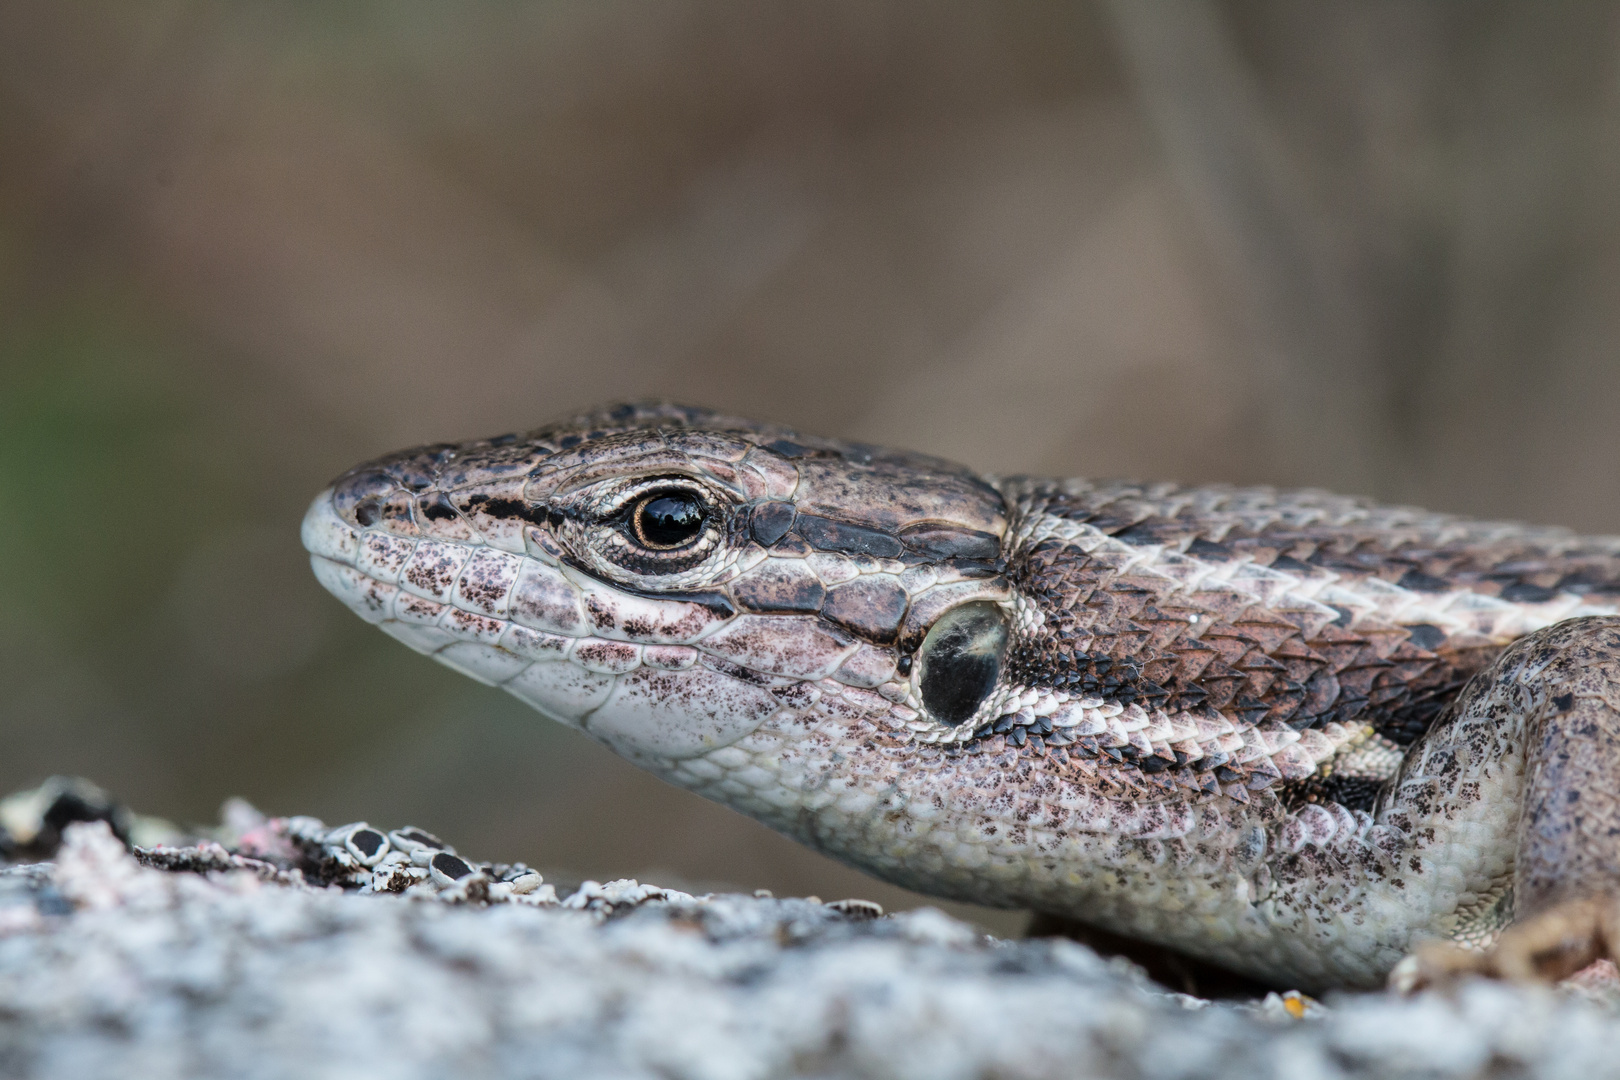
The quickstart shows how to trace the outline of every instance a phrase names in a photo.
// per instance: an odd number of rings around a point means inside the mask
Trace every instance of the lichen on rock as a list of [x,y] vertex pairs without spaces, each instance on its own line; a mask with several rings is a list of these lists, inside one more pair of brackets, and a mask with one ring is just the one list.
[[[236,807],[236,824],[218,839],[131,852],[104,819],[64,824],[55,861],[0,868],[0,1075],[26,1080],[89,1077],[650,1077],[731,1080],[773,1077],[1069,1077],[1607,1076],[1620,1071],[1620,1016],[1606,1004],[1559,991],[1470,982],[1447,994],[1347,996],[1301,1010],[1301,998],[1214,1004],[1160,990],[1129,965],[1063,940],[995,941],[931,908],[876,918],[871,905],[737,895],[696,896],[628,881],[585,885],[562,896],[525,879],[522,891],[496,889],[534,871],[456,858],[470,872],[457,878],[416,850],[386,866],[382,845],[362,836],[351,867],[338,858],[361,825],[330,829],[312,819],[263,819]],[[374,888],[380,868],[425,865],[402,889]]]

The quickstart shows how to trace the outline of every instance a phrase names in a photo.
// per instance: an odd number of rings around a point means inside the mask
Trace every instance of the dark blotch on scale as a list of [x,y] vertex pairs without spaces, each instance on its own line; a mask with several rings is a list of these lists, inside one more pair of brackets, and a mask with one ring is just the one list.
[[430,501],[424,501],[422,513],[430,521],[452,520],[458,517],[457,512],[445,494],[441,493]]
[[795,514],[795,510],[792,504],[784,502],[768,502],[755,507],[751,516],[751,530],[756,541],[765,547],[770,547],[782,539],[792,527]]
[[766,448],[784,457],[791,459],[814,456],[826,456],[821,453],[787,439],[777,439],[765,444]]
[[1558,592],[1554,589],[1527,583],[1515,583],[1504,587],[1500,595],[1502,600],[1520,603],[1544,603],[1556,597]]
[[1404,573],[1397,583],[1398,587],[1414,591],[1432,593],[1447,591],[1451,587],[1451,583],[1444,579],[1413,569]]
[[840,522],[815,515],[801,513],[797,515],[794,531],[816,549],[851,554],[863,554],[881,558],[897,558],[903,550],[901,542],[894,536],[873,528]]
[[547,516],[544,510],[539,507],[532,507],[518,499],[502,497],[493,498],[485,494],[479,493],[470,496],[467,500],[468,512],[477,511],[497,520],[518,519],[526,521],[537,526],[545,524]]
[[1415,646],[1424,650],[1433,651],[1440,647],[1446,640],[1446,633],[1436,625],[1424,623],[1406,625],[1404,628],[1410,635],[1409,641]]
[[1114,538],[1135,546],[1143,546],[1166,543],[1168,538],[1163,527],[1165,523],[1141,522],[1112,534]]
[[1186,549],[1186,554],[1207,561],[1227,561],[1234,557],[1234,553],[1231,548],[1223,544],[1206,540],[1200,537],[1193,540]]
[[990,533],[931,523],[906,527],[900,536],[908,548],[937,560],[960,559],[975,561],[991,561],[999,557],[1000,539]]
[[908,594],[889,577],[863,577],[827,590],[821,612],[825,618],[870,640],[882,643],[893,642],[909,601]]
[[[620,590],[629,594],[652,600],[667,601],[678,601],[701,605],[722,619],[729,618],[736,613],[736,608],[725,594],[714,591],[659,591],[636,589],[620,584]],[[569,565],[579,567],[578,563],[569,560]]]
[[739,577],[731,584],[731,595],[743,608],[758,612],[819,612],[826,600],[827,594],[825,587],[810,569],[797,559],[767,559],[764,563]]

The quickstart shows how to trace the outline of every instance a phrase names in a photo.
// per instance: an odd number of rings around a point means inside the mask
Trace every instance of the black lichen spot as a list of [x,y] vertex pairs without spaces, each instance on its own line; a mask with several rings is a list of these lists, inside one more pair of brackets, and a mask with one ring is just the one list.
[[431,863],[432,868],[455,881],[470,876],[473,872],[472,867],[457,856],[441,851],[433,856]]
[[369,829],[358,829],[349,836],[349,842],[367,858],[374,856],[386,842],[385,838],[375,830]]

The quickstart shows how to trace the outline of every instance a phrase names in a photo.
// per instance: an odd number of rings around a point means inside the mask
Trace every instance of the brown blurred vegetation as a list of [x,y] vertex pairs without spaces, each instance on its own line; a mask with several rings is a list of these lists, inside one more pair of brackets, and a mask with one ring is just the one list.
[[633,875],[915,903],[638,772],[504,696],[427,663],[346,614],[312,582],[295,533],[306,498],[349,463],[407,444],[520,429],[600,400],[663,394],[836,434],[911,446],[997,470],[1323,485],[1452,510],[1619,532],[1620,8],[1615,3],[885,2],[237,3],[0,2],[0,502],[0,791],[61,771],[91,775],[147,811],[202,821],[232,792],[277,811],[433,827],[473,852],[601,877]]

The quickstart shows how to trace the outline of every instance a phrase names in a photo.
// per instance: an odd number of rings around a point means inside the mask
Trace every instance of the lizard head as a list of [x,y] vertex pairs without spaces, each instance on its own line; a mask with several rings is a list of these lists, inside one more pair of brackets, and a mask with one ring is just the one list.
[[1008,517],[999,491],[961,466],[915,454],[818,438],[696,409],[657,404],[618,406],[521,435],[406,450],[356,467],[314,499],[302,533],[319,581],[363,617],[413,648],[481,681],[494,684],[655,772],[735,805],[745,801],[708,788],[736,772],[724,750],[745,742],[750,753],[876,737],[937,741],[973,731],[1004,697],[1002,659],[1019,617],[1001,555]]
[[[1247,807],[1249,790],[1305,776],[1342,740],[1335,725],[1303,733],[1218,707],[1254,707],[1232,687],[1245,674],[1215,663],[1219,648],[1256,642],[1282,625],[1259,594],[1224,583],[1248,563],[1189,548],[1205,527],[1230,532],[1229,502],[1241,510],[1271,494],[1009,478],[994,485],[962,467],[923,455],[825,439],[686,407],[622,405],[521,435],[406,450],[352,469],[314,499],[302,532],[318,580],[361,616],[416,650],[510,693],[658,775],[886,879],[941,896],[1075,913],[1160,940],[1180,934],[1176,915],[1145,927],[1124,879],[1155,889],[1160,839],[1231,827],[1230,852],[1255,852],[1251,822],[1199,817],[1197,799]],[[1333,680],[1285,683],[1279,702],[1319,711],[1333,704]],[[1293,615],[1331,622],[1336,609],[1289,598]],[[1189,507],[1190,522],[1159,512]],[[1284,663],[1249,660],[1271,674]]]

